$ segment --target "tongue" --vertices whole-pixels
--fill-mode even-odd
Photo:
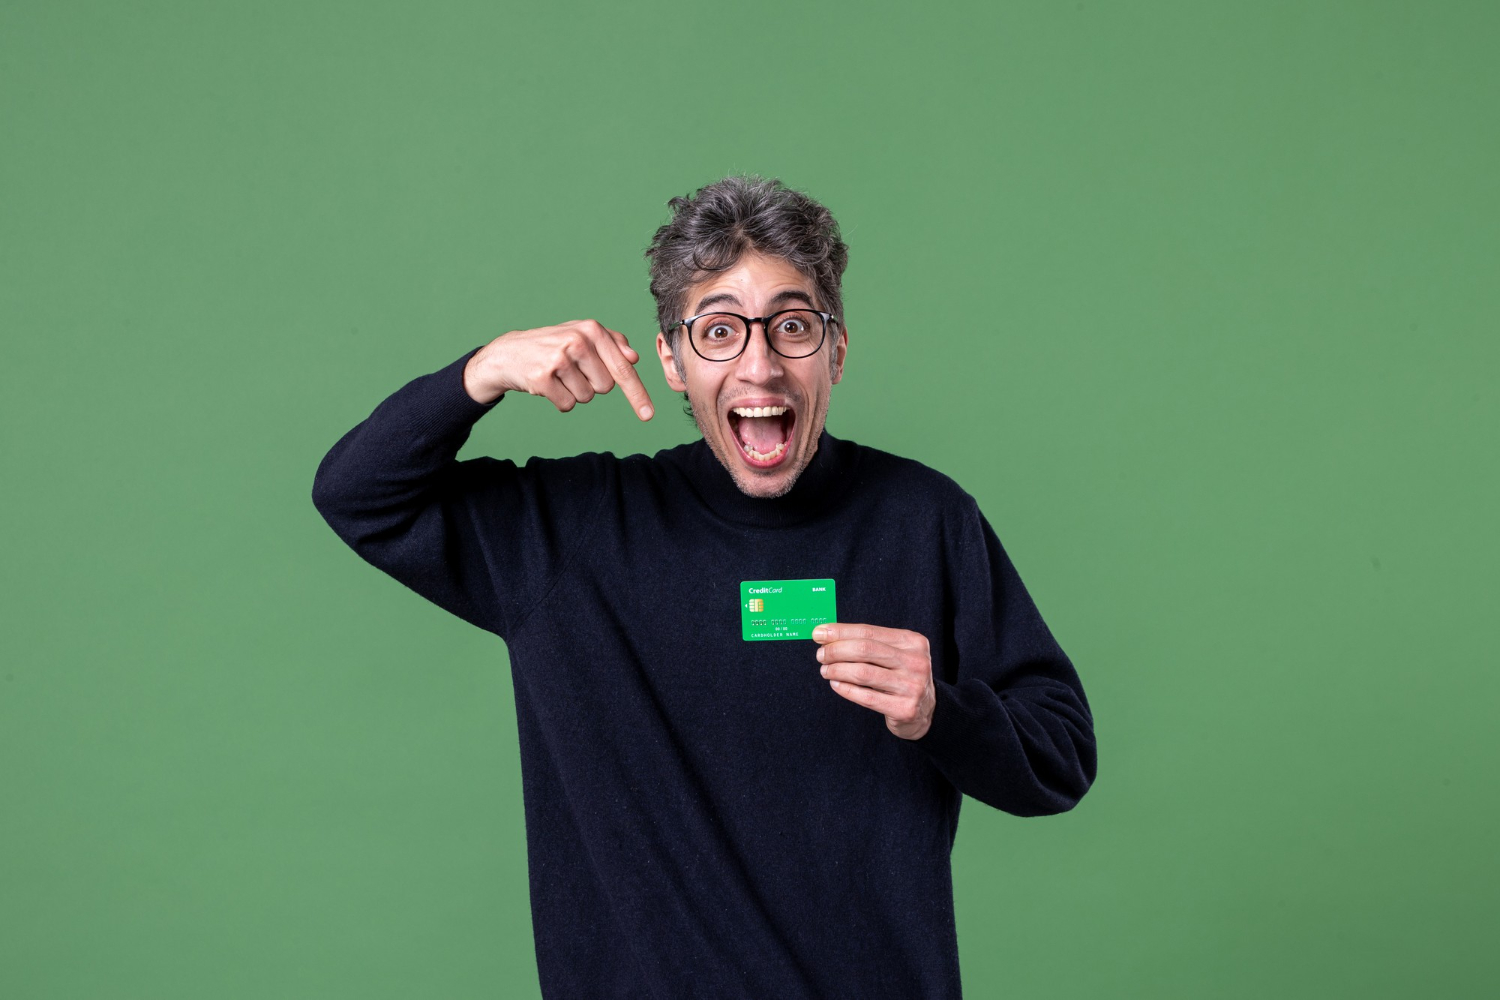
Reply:
[[[783,441],[783,416],[772,417],[741,417],[739,423],[739,434],[743,442],[763,455],[774,450]]]

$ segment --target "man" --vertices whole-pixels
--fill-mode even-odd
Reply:
[[[508,333],[398,390],[332,448],[317,471],[313,500],[335,531],[364,558],[424,596],[507,642],[516,692],[534,932],[541,988],[548,997],[960,997],[950,862],[962,793],[1019,817],[1059,813],[1078,803],[1097,773],[1092,718],[1082,687],[975,501],[951,480],[918,463],[830,436],[823,424],[849,348],[839,285],[848,253],[826,208],[777,182],[734,177],[678,199],[647,252],[660,323],[655,345],[668,385],[685,395],[703,439],[646,457],[591,453],[563,459],[455,461],[473,423],[512,391],[545,396],[563,412],[619,385],[641,420],[654,414],[626,336],[590,320]]]

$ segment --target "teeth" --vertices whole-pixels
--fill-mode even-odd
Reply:
[[[742,417],[761,417],[778,416],[787,412],[788,406],[763,406],[761,407],[733,407],[731,412]]]
[[[768,461],[778,458],[786,449],[787,442],[783,441],[771,453],[762,453],[747,445],[741,442],[741,446],[746,453],[752,458],[758,461]]]

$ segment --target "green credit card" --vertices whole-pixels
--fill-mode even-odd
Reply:
[[[794,639],[810,639],[814,628],[821,623],[837,621],[834,579],[804,579],[800,580],[747,581],[741,582],[742,638],[747,641]]]

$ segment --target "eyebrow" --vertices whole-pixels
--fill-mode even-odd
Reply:
[[[802,303],[814,309],[816,305],[807,293],[800,290],[786,290],[776,294],[769,300],[768,307],[773,313],[777,307],[791,300]],[[709,306],[724,304],[740,306],[740,301],[733,293],[721,292],[707,296],[698,302],[694,313],[701,314]]]

